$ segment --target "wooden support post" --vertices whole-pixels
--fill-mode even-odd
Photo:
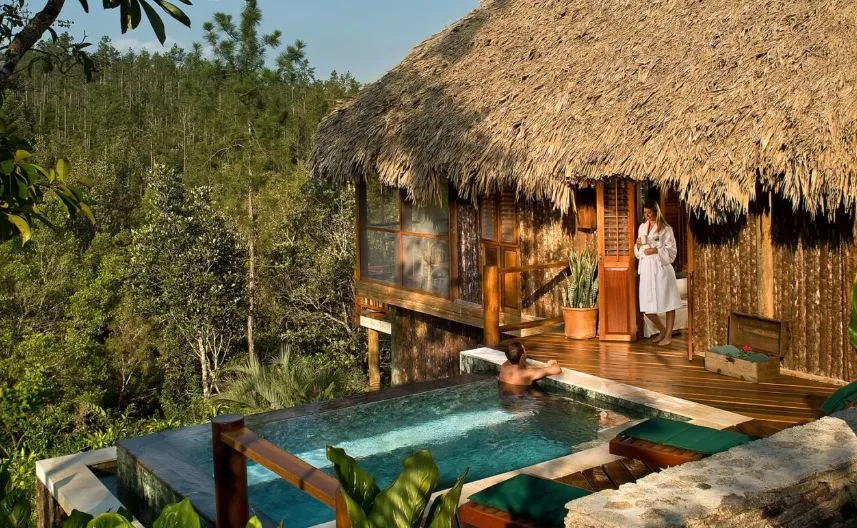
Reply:
[[[483,270],[483,307],[484,319],[483,323],[484,341],[484,346],[494,347],[499,345],[500,341],[500,272],[498,266],[485,266]]]
[[[370,390],[377,390],[381,388],[380,363],[380,332],[372,329],[367,329],[368,345],[368,358],[369,386]]]
[[[761,212],[759,222],[759,234],[757,280],[759,287],[759,312],[763,317],[774,318],[775,314],[774,299],[774,272],[773,267],[774,263],[771,218],[771,207],[770,192],[761,198],[768,202]]]
[[[693,271],[689,271],[687,274],[687,325],[688,329],[687,350],[687,359],[692,362],[694,353],[693,346],[693,287]]]
[[[244,418],[239,415],[224,415],[214,418],[211,422],[215,490],[216,528],[245,528],[249,517],[248,485],[247,481],[246,460],[244,455],[228,446],[221,439],[221,434],[236,431],[244,428]]]
[[[691,229],[690,216],[689,213],[685,220],[686,224],[686,237],[687,251],[686,260],[687,282],[687,309],[688,327],[687,332],[688,336],[687,341],[687,359],[692,362],[694,355],[694,292],[695,254],[696,250],[695,238]]]

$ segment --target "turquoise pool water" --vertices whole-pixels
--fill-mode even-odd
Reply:
[[[604,410],[557,391],[548,391],[543,396],[525,395],[512,396],[500,395],[496,381],[492,380],[443,389],[254,426],[256,433],[313,465],[332,474],[330,464],[325,457],[325,446],[329,444],[343,448],[375,476],[382,488],[390,484],[398,474],[404,457],[419,449],[429,448],[440,469],[439,489],[449,487],[466,467],[470,467],[469,482],[573,453],[591,446],[601,428],[623,421],[622,415],[631,418],[642,417],[625,411]],[[333,511],[284,482],[263,467],[251,463],[248,469],[251,503],[275,521],[284,520],[287,528],[302,528],[333,520]],[[196,463],[210,465],[210,451],[193,455]]]

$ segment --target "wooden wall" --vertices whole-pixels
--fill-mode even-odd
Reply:
[[[854,218],[843,213],[836,225],[820,220],[812,221],[792,214],[790,204],[775,199],[772,204],[770,218],[770,239],[765,236],[765,210],[758,208],[742,219],[724,227],[713,228],[702,223],[692,224],[692,230],[697,240],[694,257],[693,310],[694,347],[697,353],[726,342],[728,315],[732,310],[763,315],[772,308],[771,317],[788,322],[790,330],[790,345],[783,362],[784,368],[819,376],[849,381],[857,377],[857,353],[849,346],[847,327],[850,314],[850,283],[857,272],[857,245],[854,241]],[[765,279],[773,285],[772,306],[766,307]],[[771,266],[763,266],[768,259]]]
[[[432,380],[459,375],[459,353],[463,350],[475,348],[482,337],[482,330],[476,328],[404,309],[391,306],[389,311],[391,324],[391,380],[393,385],[411,382]]]
[[[465,301],[481,304],[482,300],[482,280],[479,215],[478,210],[472,202],[460,199],[456,203],[458,266],[459,288],[459,298]]]
[[[594,253],[598,252],[595,231],[586,232],[576,231],[574,215],[562,215],[546,202],[519,202],[519,224],[521,265],[533,265],[565,260],[567,256],[567,251],[572,247],[579,250],[588,249]],[[545,271],[523,273],[521,282],[522,294],[522,313],[533,316],[546,317],[561,315],[561,300],[560,287],[565,276],[559,268]]]

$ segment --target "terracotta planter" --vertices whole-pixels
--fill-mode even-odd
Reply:
[[[564,333],[567,338],[578,339],[590,339],[596,336],[597,307],[589,308],[575,308],[563,307],[564,327]]]

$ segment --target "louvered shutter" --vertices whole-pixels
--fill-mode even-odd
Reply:
[[[630,181],[619,179],[612,179],[597,185],[598,235],[600,257],[599,262],[599,339],[626,341],[637,339],[637,299],[636,262],[632,247],[635,241],[636,225],[636,184]]]

